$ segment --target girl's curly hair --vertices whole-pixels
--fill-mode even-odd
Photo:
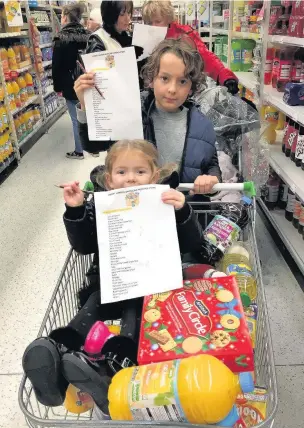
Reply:
[[[192,83],[192,91],[194,95],[204,87],[206,80],[203,72],[204,68],[204,63],[193,41],[188,36],[177,39],[166,39],[159,44],[153,51],[147,62],[142,68],[141,75],[145,83],[145,87],[149,87],[159,72],[161,57],[166,53],[172,53],[182,60],[185,66],[185,77],[190,79]]]

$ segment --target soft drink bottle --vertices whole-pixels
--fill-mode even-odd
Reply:
[[[291,149],[290,158],[294,163],[295,161],[295,155],[298,138],[299,132],[300,127],[298,123],[296,123],[295,126],[295,130],[293,135],[292,136],[293,139]]]
[[[296,196],[294,204],[293,216],[292,223],[295,228],[298,229],[299,224],[299,220],[301,212],[301,201],[299,197],[297,196]]]
[[[304,127],[302,126],[300,126],[299,132],[296,149],[295,156],[295,163],[297,167],[300,167],[302,162],[304,158]]]
[[[290,118],[286,136],[285,141],[285,155],[286,157],[290,157],[291,153],[291,149],[293,141],[296,135],[295,126],[295,121]]]
[[[295,83],[300,83],[301,79],[302,65],[302,59],[303,55],[302,54],[301,49],[299,49],[295,51],[292,65],[291,76],[291,81]]]
[[[285,209],[285,218],[289,221],[291,222],[293,218],[294,206],[295,200],[295,196],[294,191],[293,193],[291,189],[288,190],[287,205]]]
[[[280,51],[280,57],[279,61],[278,72],[276,80],[276,87],[279,92],[284,92],[286,84],[290,81],[293,57],[293,52],[287,49],[284,49]]]
[[[271,84],[272,74],[273,65],[274,57],[274,48],[267,48],[266,58],[265,65],[264,83],[265,85],[269,85]]]
[[[276,85],[278,74],[280,62],[280,49],[278,48],[276,48],[274,52],[273,64],[272,69],[272,75],[271,79],[272,87],[276,89]]]
[[[290,118],[286,116],[286,120],[285,120],[283,136],[282,143],[282,152],[285,153],[286,147],[286,138],[289,125],[289,122]]]

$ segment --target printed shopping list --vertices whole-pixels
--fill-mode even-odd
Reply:
[[[94,193],[95,203],[100,266],[101,303],[107,303],[139,297],[172,290],[182,287],[182,272],[174,209],[173,207],[165,204],[161,201],[161,194],[169,189],[169,185],[148,185],[121,189],[105,192]]]
[[[143,139],[143,134],[139,83],[137,66],[135,52],[133,47],[129,47],[121,50],[112,52],[106,51],[83,55],[82,57],[86,71],[95,72],[95,83],[99,90],[103,93],[103,98],[95,88],[86,90],[85,93],[85,102],[87,117],[89,139],[101,141],[106,140],[133,139]]]
[[[136,61],[140,61],[151,55],[154,49],[161,41],[165,39],[167,32],[167,27],[161,27],[153,26],[142,24],[135,24],[134,27],[132,42],[132,45],[142,47],[144,50],[143,54]]]

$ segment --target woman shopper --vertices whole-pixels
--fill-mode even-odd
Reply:
[[[76,110],[76,105],[78,101],[74,89],[74,74],[76,67],[76,63],[78,56],[78,51],[86,48],[89,33],[80,23],[84,9],[81,4],[71,4],[63,7],[61,23],[64,26],[54,39],[54,43],[52,65],[52,74],[54,89],[57,93],[61,93],[66,100],[68,109],[72,122],[75,145],[75,150],[66,154],[66,157],[73,159],[84,159],[83,151],[80,140],[78,129]]]
[[[99,7],[91,10],[88,21],[87,28],[92,33],[96,31],[100,28],[102,27],[102,20],[100,8]]]
[[[205,67],[204,72],[210,77],[216,81],[219,85],[227,87],[230,93],[235,94],[238,92],[238,80],[235,74],[227,68],[224,65],[216,55],[207,49],[207,48],[200,38],[199,34],[188,25],[181,25],[175,21],[175,13],[174,8],[170,1],[163,0],[159,1],[155,0],[149,0],[144,3],[142,11],[144,23],[155,26],[168,27],[166,38],[179,38],[186,35],[192,39],[196,46],[204,62]]]

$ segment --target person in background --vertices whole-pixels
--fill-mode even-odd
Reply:
[[[90,11],[89,19],[87,25],[87,29],[92,33],[93,33],[102,27],[102,21],[101,12],[100,8],[95,8]]]
[[[55,35],[54,42],[52,64],[52,74],[54,89],[57,93],[61,93],[66,100],[68,109],[72,122],[75,145],[75,150],[71,152],[66,153],[66,157],[73,159],[84,159],[83,151],[80,140],[78,129],[76,110],[76,105],[78,101],[74,89],[74,72],[79,50],[85,49],[89,35],[89,33],[80,23],[84,9],[82,5],[78,4],[70,4],[63,7],[61,21],[63,27],[56,37]]]
[[[238,92],[238,80],[235,74],[225,66],[215,54],[208,50],[206,46],[202,41],[199,34],[188,25],[181,25],[175,21],[175,13],[174,8],[170,1],[160,0],[162,1],[152,0],[148,0],[143,4],[142,12],[144,23],[150,25],[164,27],[168,27],[166,38],[179,38],[186,35],[193,40],[205,64],[204,72],[221,86],[226,86],[229,92],[234,95]]]

